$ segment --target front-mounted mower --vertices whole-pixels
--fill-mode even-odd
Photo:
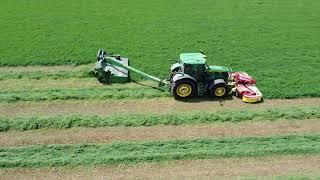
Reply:
[[[211,96],[220,98],[232,93],[244,101],[250,103],[262,101],[262,94],[256,86],[256,82],[248,74],[241,72],[232,72],[231,68],[220,66],[210,66],[206,64],[206,57],[204,53],[182,53],[177,63],[173,64],[171,67],[170,77],[163,80],[145,73],[130,66],[128,58],[124,58],[119,55],[113,55],[109,54],[104,50],[99,50],[97,56],[97,62],[95,70],[95,73],[100,83],[130,82],[130,72],[134,72],[146,78],[159,84],[159,87],[169,90],[175,99],[184,99],[197,96]]]

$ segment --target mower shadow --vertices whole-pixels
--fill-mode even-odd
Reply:
[[[162,89],[158,87],[147,84],[142,83],[138,81],[132,80],[129,81],[132,83],[134,83],[144,87],[149,87],[150,88],[159,90],[163,92],[167,90]]]

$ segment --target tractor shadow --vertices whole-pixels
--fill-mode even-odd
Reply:
[[[195,97],[183,100],[177,100],[177,101],[185,103],[193,103],[210,102],[219,102],[220,104],[220,106],[224,106],[224,104],[225,102],[240,101],[246,104],[259,104],[264,102],[263,98],[261,101],[253,103],[249,103],[241,101],[241,99],[240,99],[234,95],[233,94],[229,94],[228,96],[221,98],[212,97],[208,96],[199,97]]]
[[[221,107],[222,106],[224,105],[224,102],[229,101],[233,101],[239,98],[237,98],[230,94],[230,95],[227,96],[222,98],[210,97],[211,96],[195,97],[182,100],[178,100],[176,101],[187,103],[192,103],[209,102],[219,102]]]
[[[210,102],[219,102],[220,106],[223,106],[225,102],[233,101],[237,100],[241,101],[242,100],[237,97],[236,97],[234,93],[232,93],[228,95],[227,96],[222,98],[212,97],[209,95],[205,95],[201,97],[195,97],[184,99],[177,99],[175,100],[181,102],[186,103],[193,103]],[[131,80],[131,82],[139,85],[144,87],[148,87],[154,89],[156,89],[163,92],[167,90],[162,89],[158,87],[152,86],[151,85],[142,83],[138,81]],[[263,103],[263,98],[262,101],[257,102],[253,103],[249,103],[243,102],[246,104],[258,104]]]

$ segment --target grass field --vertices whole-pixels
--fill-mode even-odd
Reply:
[[[96,52],[98,48],[106,48],[132,58],[131,64],[157,76],[167,77],[169,67],[181,52],[196,51],[202,49],[207,52],[208,62],[212,64],[229,66],[238,71],[246,71],[256,77],[263,93],[270,94],[274,97],[319,96],[319,82],[320,65],[318,61],[320,54],[320,38],[319,34],[320,28],[319,15],[320,2],[309,0],[305,1],[297,0],[284,0],[280,2],[275,0],[262,1],[258,0],[250,1],[219,1],[207,0],[199,2],[194,0],[190,1],[163,1],[159,2],[143,0],[129,1],[106,1],[97,0],[90,2],[81,2],[70,0],[61,2],[33,0],[26,2],[4,0],[1,4],[0,10],[1,20],[0,38],[2,42],[0,46],[0,65],[22,65],[39,64],[46,65],[71,63],[75,64],[92,63]],[[42,76],[38,74],[32,77]]]
[[[320,84],[320,33],[320,1],[310,0],[206,0],[170,1],[138,0],[48,1],[32,0],[28,1],[2,0],[0,4],[0,171],[0,179],[82,179],[119,179],[128,178],[161,179],[190,178],[211,178],[237,176],[248,178],[303,179],[320,177]],[[264,95],[264,103],[247,104],[234,97],[219,99],[203,97],[185,101],[175,101],[168,91],[160,91],[155,84],[133,75],[134,83],[102,85],[92,76],[96,52],[101,47],[131,58],[130,64],[145,72],[160,77],[166,77],[169,73],[169,67],[176,60],[181,52],[197,52],[201,49],[207,53],[208,64],[229,66],[235,71],[245,71],[257,78],[258,86]]]

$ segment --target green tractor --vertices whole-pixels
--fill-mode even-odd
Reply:
[[[171,66],[171,75],[169,81],[171,85],[170,91],[176,99],[189,98],[187,97],[202,96],[207,95],[215,97],[223,97],[229,94],[230,90],[233,88],[229,85],[229,81],[231,74],[232,70],[229,68],[221,66],[208,66],[206,63],[206,57],[203,52],[199,53],[181,53],[179,61]]]
[[[111,55],[103,50],[99,50],[97,56],[97,62],[95,70],[95,73],[100,83],[127,82],[131,81],[129,72],[134,72],[150,80],[157,82],[159,86],[167,89],[171,92],[175,99],[184,99],[197,96],[202,96],[207,95],[215,97],[223,97],[229,94],[233,86],[230,80],[232,70],[229,68],[221,66],[208,66],[206,63],[206,57],[203,52],[197,53],[184,53],[180,54],[180,58],[177,63],[173,64],[171,67],[171,73],[169,78],[163,80],[145,73],[128,65],[128,59],[120,57],[120,55]]]

